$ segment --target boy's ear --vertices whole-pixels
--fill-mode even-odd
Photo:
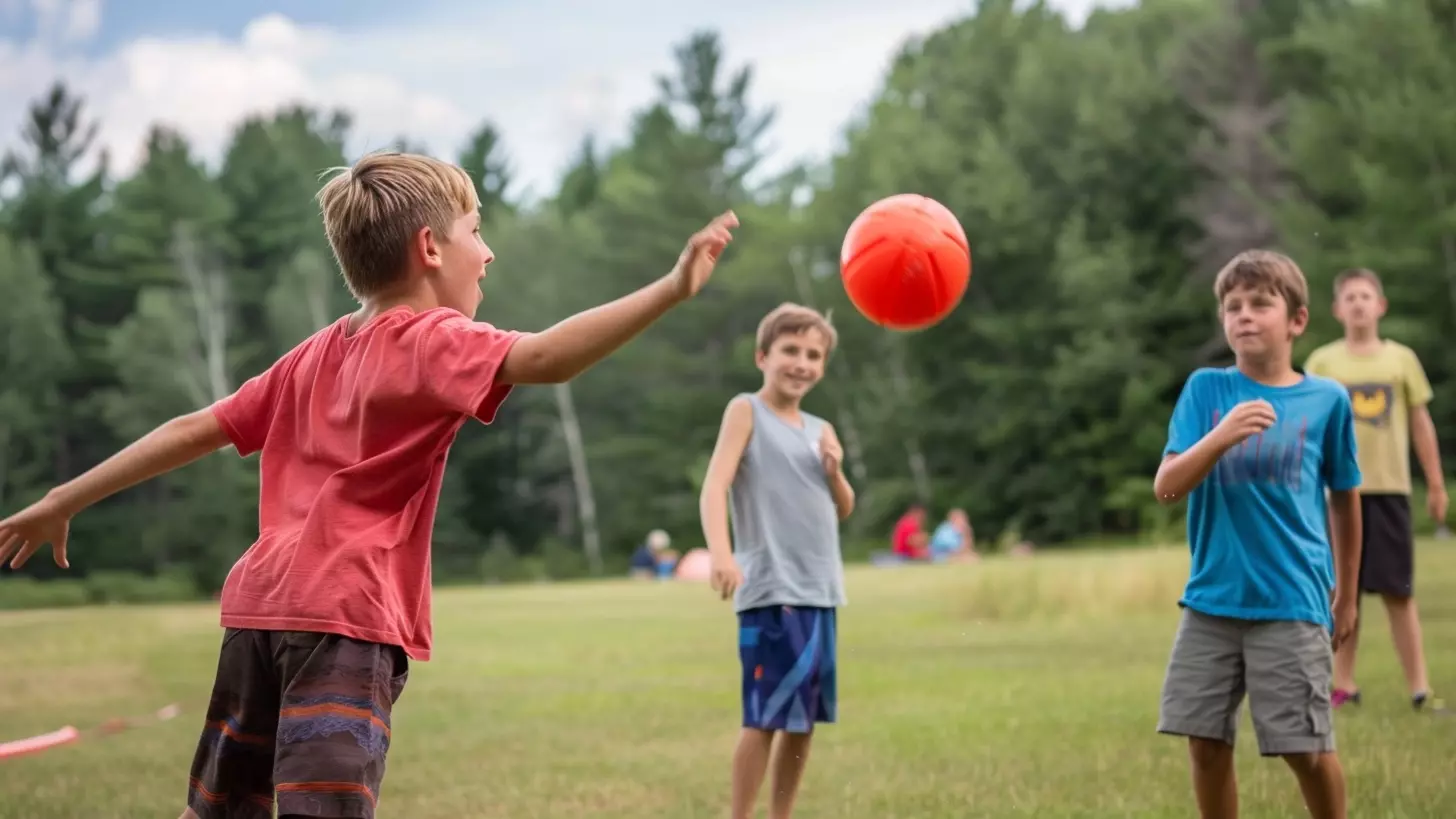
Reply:
[[[1301,334],[1307,327],[1309,319],[1309,312],[1308,308],[1302,306],[1296,310],[1294,314],[1291,318],[1294,332],[1297,335]]]
[[[423,265],[430,268],[438,268],[442,266],[442,260],[438,244],[438,239],[429,226],[423,226],[414,235],[412,245],[413,255],[417,256]]]

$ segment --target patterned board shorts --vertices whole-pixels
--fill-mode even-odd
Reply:
[[[739,612],[739,649],[742,672],[742,698],[743,726],[760,730],[811,733],[816,723],[833,723],[837,721],[836,610],[828,608],[771,605]]]
[[[227,629],[223,639],[214,688],[190,776],[187,805],[203,819],[271,819],[276,794],[278,815],[373,819],[390,741],[391,713],[408,677],[408,660],[400,647],[363,642],[333,634]]]

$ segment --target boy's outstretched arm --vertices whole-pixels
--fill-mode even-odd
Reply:
[[[712,562],[712,586],[726,600],[743,580],[732,554],[727,498],[753,427],[752,408],[747,399],[737,398],[730,402],[725,412],[700,495],[700,521]]]
[[[1329,498],[1332,547],[1335,563],[1335,598],[1333,605],[1335,632],[1332,636],[1335,649],[1354,632],[1359,591],[1358,586],[1362,547],[1362,518],[1358,489],[1331,490]]]
[[[720,254],[732,238],[730,230],[738,225],[737,217],[730,211],[719,216],[691,238],[671,272],[653,283],[619,299],[574,315],[539,333],[523,337],[512,346],[502,365],[499,380],[508,384],[562,383],[570,380],[605,358],[644,330],[674,306],[696,294],[709,278]]]
[[[208,408],[172,419],[78,477],[52,490],[40,501],[0,522],[0,564],[14,555],[10,567],[19,569],[43,544],[52,543],[56,564],[67,569],[66,544],[70,519],[84,509],[115,493],[190,463],[229,444],[229,440],[215,414]]]

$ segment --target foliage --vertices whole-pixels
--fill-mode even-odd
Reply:
[[[1419,353],[1437,390],[1434,410],[1451,464],[1456,432],[1456,202],[1456,40],[1449,10],[1439,4],[1158,0],[1095,13],[1078,29],[1047,4],[983,0],[973,12],[902,48],[835,155],[766,179],[760,170],[775,113],[756,100],[752,73],[712,31],[688,36],[622,145],[586,138],[555,193],[529,206],[517,200],[506,128],[485,120],[452,158],[473,172],[495,254],[480,320],[531,331],[639,287],[669,269],[688,234],[721,209],[736,208],[744,223],[710,288],[563,391],[519,387],[490,428],[469,424],[453,448],[436,531],[435,576],[444,583],[560,578],[594,570],[582,544],[600,539],[604,567],[617,572],[648,529],[667,528],[681,549],[700,543],[696,492],[726,402],[759,384],[752,343],[759,317],[785,299],[831,311],[842,340],[808,407],[837,425],[861,502],[845,529],[846,553],[867,556],[908,501],[966,508],[983,543],[1021,536],[1047,547],[1110,536],[1160,540],[1181,530],[1179,513],[1153,504],[1150,489],[1172,404],[1191,368],[1228,360],[1209,294],[1213,273],[1230,254],[1257,243],[1290,250],[1308,271],[1316,319],[1297,356],[1339,332],[1325,308],[1330,279],[1342,267],[1369,265],[1385,275],[1392,313],[1386,330]],[[31,106],[20,147],[0,167],[0,338],[0,511],[10,511],[171,416],[213,401],[353,305],[331,259],[313,199],[322,173],[346,162],[349,114],[291,107],[240,122],[218,170],[206,169],[180,134],[157,125],[140,168],[123,180],[110,176],[85,101],[58,84]],[[71,560],[79,583],[101,571],[183,575],[210,593],[255,534],[256,464],[223,454],[111,500],[77,520]],[[906,190],[937,197],[957,214],[971,239],[975,273],[965,303],[937,328],[888,334],[855,314],[837,280],[842,230],[873,199]],[[36,578],[56,573],[36,560]]]

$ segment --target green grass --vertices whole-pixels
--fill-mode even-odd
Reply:
[[[985,817],[1183,817],[1194,815],[1183,742],[1154,734],[1160,683],[1177,616],[1174,604],[1187,567],[1183,549],[1039,556],[1031,561],[994,560],[975,566],[850,571],[850,606],[841,613],[841,723],[818,734],[797,814],[806,819],[921,819]],[[385,818],[725,817],[729,761],[738,728],[736,637],[731,610],[698,585],[609,583],[454,590],[436,595],[436,661],[417,665],[395,715],[395,741],[379,814]],[[0,740],[182,704],[182,718],[0,764],[0,818],[173,817],[181,810],[190,759],[213,670],[219,633],[213,606],[168,606],[0,614]],[[1380,606],[1371,605],[1362,648],[1363,709],[1338,715],[1338,742],[1349,777],[1353,817],[1456,817],[1456,717],[1417,716],[1408,706]],[[1429,542],[1420,549],[1420,589],[1432,679],[1456,693],[1456,545]],[[1238,751],[1245,817],[1302,816],[1294,780],[1280,762],[1258,759],[1245,713]]]

